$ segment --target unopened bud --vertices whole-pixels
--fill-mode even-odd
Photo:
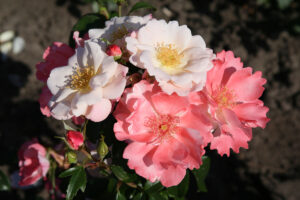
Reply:
[[[107,48],[106,53],[108,56],[113,56],[115,60],[117,60],[121,58],[122,56],[122,52],[120,47],[114,44],[111,44],[113,45],[109,45]]]
[[[83,145],[84,139],[83,134],[81,132],[73,131],[68,131],[66,135],[66,139],[68,143],[72,149],[76,150],[80,149],[78,148]]]
[[[65,156],[66,156],[67,159],[69,163],[77,163],[77,154],[76,153],[72,151],[68,151]]]
[[[105,159],[104,158],[108,153],[109,152],[108,147],[105,142],[104,140],[104,136],[102,134],[101,137],[100,141],[98,145],[97,151],[99,155],[101,160]]]

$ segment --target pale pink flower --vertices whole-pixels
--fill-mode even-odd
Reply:
[[[103,51],[107,52],[107,48],[109,44],[114,44],[119,46],[122,51],[122,59],[124,60],[128,60],[129,58],[129,53],[127,50],[126,45],[125,38],[133,33],[143,26],[150,20],[152,19],[152,15],[150,14],[143,17],[137,16],[132,16],[114,17],[109,20],[105,22],[105,27],[101,29],[90,29],[88,33],[91,40],[92,41],[97,43],[102,46]]]
[[[177,21],[172,21],[168,22],[161,20],[152,19],[144,26],[139,29],[136,34],[126,38],[127,48],[131,55],[129,60],[134,65],[148,71],[149,75],[154,76],[162,90],[168,94],[172,94],[174,92],[181,96],[187,96],[190,92],[203,90],[202,89],[205,84],[207,71],[208,71],[213,67],[212,60],[214,57],[212,50],[207,48],[203,38],[199,35],[193,36],[190,30],[186,25],[180,26]]]
[[[81,145],[82,147],[84,140],[84,138],[82,133],[77,131],[68,131],[66,135],[66,138],[69,144],[74,150],[78,150]]]
[[[37,139],[34,139],[34,140],[24,143],[21,147],[18,153],[20,171],[19,172],[20,177],[21,175],[21,179],[19,183],[20,186],[24,186],[33,184],[39,180],[40,178],[45,177],[49,169],[49,162],[46,157],[47,152],[46,151],[46,150],[42,145],[38,143]]]
[[[125,140],[130,142],[124,151],[123,157],[128,160],[128,164],[129,168],[134,169],[136,173],[153,182],[159,180],[164,186],[169,187],[179,184],[186,174],[186,169],[199,168],[202,163],[201,157],[204,153],[203,142],[200,132],[206,132],[210,130],[211,126],[202,122],[201,115],[197,115],[200,109],[191,110],[188,97],[180,97],[175,94],[169,95],[163,92],[157,85],[151,84],[145,81],[141,81],[133,86],[133,88],[126,89],[123,96],[120,100],[114,113],[117,122],[114,126],[115,137],[119,140]],[[197,118],[194,120],[200,123],[198,129],[191,129],[188,124],[191,118]]]
[[[112,102],[119,98],[122,94],[124,90],[126,82],[126,75],[128,68],[115,62],[113,57],[108,56],[103,52],[98,44],[89,40],[85,42],[84,47],[78,47],[74,56],[70,58],[67,66],[56,68],[52,70],[47,82],[47,85],[53,96],[47,105],[50,107],[52,117],[61,120],[71,119],[74,116],[78,117],[83,116],[95,122],[102,121],[110,114],[112,106]]]
[[[240,58],[235,58],[232,51],[223,51],[217,54],[217,58],[214,61],[214,67],[208,72],[206,86],[202,92],[194,93],[190,94],[190,100],[195,104],[201,106],[208,104],[208,112],[211,116],[212,123],[214,124],[214,129],[212,134],[207,140],[211,139],[211,149],[217,149],[220,156],[225,154],[229,156],[230,152],[230,147],[233,151],[238,153],[240,147],[248,149],[248,143],[252,137],[252,127],[259,127],[264,128],[269,120],[266,115],[269,109],[265,106],[262,101],[258,99],[262,94],[264,90],[263,86],[267,81],[261,77],[262,73],[259,71],[252,74],[252,68],[249,67],[243,68],[243,64],[240,60]]]

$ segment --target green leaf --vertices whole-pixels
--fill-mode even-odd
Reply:
[[[127,199],[125,195],[120,192],[122,191],[118,191],[116,195],[116,200],[126,200]]]
[[[206,184],[205,183],[205,179],[209,171],[210,167],[210,158],[206,156],[203,156],[202,159],[203,163],[198,170],[193,170],[192,172],[194,175],[197,183],[198,189],[197,191],[200,192],[207,192]]]
[[[149,181],[148,180],[145,184],[144,188],[145,192],[151,194],[149,193],[158,192],[160,191],[164,188],[159,181],[153,182],[153,183]]]
[[[106,18],[102,15],[91,13],[89,14],[87,14],[81,17],[73,27],[69,39],[69,45],[73,48],[75,47],[75,43],[73,39],[73,34],[75,31],[79,31],[81,37],[83,37],[84,34],[88,32],[89,29],[96,28],[103,28],[105,25]]]
[[[85,191],[87,181],[86,176],[86,174],[84,169],[82,166],[78,166],[80,167],[73,173],[68,186],[67,191],[66,199],[69,200],[73,199],[77,193],[79,189],[83,192]]]
[[[10,190],[11,187],[10,184],[8,177],[0,170],[0,191],[6,191]]]
[[[288,8],[291,3],[293,0],[277,0],[278,7],[282,10]]]
[[[176,198],[180,197],[185,197],[186,194],[188,190],[189,186],[189,173],[188,170],[184,178],[179,185],[167,188],[167,191],[170,197],[178,199]]]
[[[81,166],[78,166],[70,168],[69,169],[63,172],[59,175],[59,178],[64,178],[72,175],[78,171]]]
[[[131,9],[128,14],[129,15],[133,12],[139,9],[150,9],[154,11],[157,9],[150,4],[145,2],[137,2]]]
[[[160,193],[155,192],[148,194],[149,196],[149,200],[162,200],[166,199],[164,195],[163,197]]]
[[[118,181],[114,178],[110,178],[107,186],[107,192],[109,193],[113,193],[114,192]]]
[[[143,197],[144,194],[141,192],[137,193],[134,197],[133,200],[139,200],[143,199],[144,195]]]
[[[79,131],[77,129],[69,125],[64,121],[62,121],[64,126],[64,129],[68,131],[70,130],[73,131]]]
[[[125,171],[121,166],[113,165],[112,164],[111,169],[112,171],[115,176],[120,180],[126,183],[128,182],[132,182],[136,180],[136,176],[133,174],[131,174]]]

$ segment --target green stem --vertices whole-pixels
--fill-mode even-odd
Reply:
[[[118,5],[118,16],[121,17],[122,15],[122,4],[120,2]]]
[[[80,149],[80,150],[89,160],[93,160],[93,159],[89,152],[88,152],[83,148]]]

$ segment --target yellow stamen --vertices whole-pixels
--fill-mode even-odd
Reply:
[[[95,74],[94,67],[92,66],[82,68],[78,67],[70,77],[68,85],[71,89],[76,90],[82,91],[86,91],[90,90],[90,88],[89,83],[91,79]]]
[[[163,45],[165,44],[158,44],[156,48],[156,56],[157,58],[164,67],[168,67],[175,68],[179,65],[181,64],[181,59],[183,58],[183,54],[179,53],[178,51],[173,44]]]
[[[168,125],[164,124],[160,126],[160,128],[162,131],[166,131],[168,129]]]

